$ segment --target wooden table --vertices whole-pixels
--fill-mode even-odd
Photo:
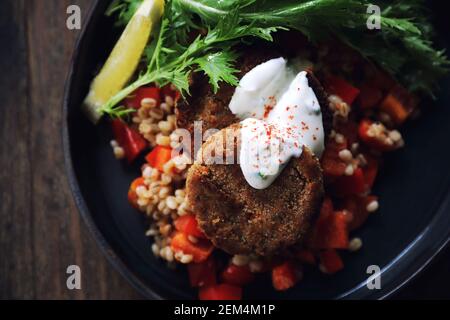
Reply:
[[[79,5],[84,18],[92,2],[88,0],[1,0],[0,5],[0,92],[2,112],[0,118],[0,298],[37,299],[137,299],[142,298],[107,262],[81,220],[73,201],[65,174],[61,137],[61,117],[62,99],[67,69],[79,31],[69,31],[66,27],[66,8],[73,3]],[[450,271],[450,249],[441,262],[404,293],[402,297],[443,297],[438,285],[443,281],[435,275]],[[82,269],[82,290],[69,291],[66,286],[66,267],[76,264]],[[447,299],[449,294],[446,288]]]

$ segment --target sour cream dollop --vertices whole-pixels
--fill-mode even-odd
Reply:
[[[236,89],[229,106],[231,111],[241,119],[241,145],[239,158],[241,169],[247,182],[255,189],[264,189],[271,185],[288,163],[292,157],[300,157],[304,146],[308,147],[316,156],[320,157],[324,149],[324,132],[320,105],[314,92],[308,83],[307,74],[304,70],[297,74],[288,66],[284,57],[270,60],[255,67],[244,76]]]

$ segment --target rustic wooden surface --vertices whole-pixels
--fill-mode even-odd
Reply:
[[[0,5],[0,72],[0,94],[2,105],[0,122],[0,298],[41,299],[128,299],[141,298],[136,292],[107,262],[81,220],[72,199],[65,173],[61,143],[61,107],[67,68],[79,31],[69,31],[66,27],[66,9],[71,4],[80,5],[84,17],[92,2],[88,0],[1,0]],[[73,264],[80,265],[82,273],[82,290],[69,291],[66,286],[66,267]]]
[[[84,17],[92,2],[88,0],[0,0],[0,96],[1,100],[0,133],[0,299],[137,299],[142,298],[107,262],[81,220],[73,201],[65,175],[61,142],[61,110],[63,90],[68,66],[78,31],[69,31],[66,27],[66,7],[71,4],[80,5]],[[399,297],[415,298],[426,297],[449,297],[450,290],[438,287],[442,279],[438,276],[450,271],[450,249],[443,259]],[[82,290],[72,292],[66,288],[66,267],[73,264],[80,265],[82,272]]]

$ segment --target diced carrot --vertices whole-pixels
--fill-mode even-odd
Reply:
[[[345,80],[339,77],[335,76],[328,76],[325,81],[325,87],[328,93],[339,96],[343,101],[350,105],[352,105],[355,100],[358,97],[360,90],[349,83]]]
[[[364,193],[367,189],[365,178],[362,168],[356,168],[351,176],[344,175],[338,178],[333,184],[333,189],[335,193],[338,197],[342,197],[350,195],[360,194]]]
[[[125,155],[129,163],[133,162],[136,158],[143,150],[147,148],[147,142],[137,131],[130,127],[124,122],[119,119],[115,119],[111,121],[114,138],[123,149],[124,149]]]
[[[392,89],[382,102],[380,106],[380,109],[389,115],[396,125],[400,125],[406,120],[417,105],[417,99],[412,95],[405,89],[399,85],[397,85]]]
[[[154,99],[156,103],[156,106],[159,106],[161,102],[160,93],[160,89],[156,87],[152,86],[153,87],[141,87],[137,89],[137,90],[124,100],[124,103],[125,107],[129,108],[138,109],[141,107],[141,103],[143,99],[148,98]]]
[[[304,249],[297,251],[295,255],[299,260],[300,262],[311,265],[315,265],[316,263],[316,259],[312,251],[311,250]]]
[[[174,225],[176,229],[177,230],[186,234],[189,235],[199,238],[207,238],[204,234],[199,228],[197,220],[194,215],[186,215],[178,218],[174,221]]]
[[[248,266],[237,266],[233,264],[231,264],[222,272],[221,276],[221,280],[225,283],[226,283],[238,286],[242,286],[252,282],[255,279],[254,275],[250,270]]]
[[[242,300],[242,288],[233,285],[227,284],[219,284],[215,285],[206,287],[202,287],[199,292],[199,300]]]
[[[202,262],[208,259],[212,252],[214,248],[212,244],[208,240],[202,239],[198,239],[197,243],[193,243],[189,240],[188,235],[181,232],[175,232],[175,233],[171,241],[171,247],[174,252],[183,252],[184,254],[188,254],[193,256],[193,262],[198,263]]]
[[[157,169],[161,172],[164,172],[163,168],[166,163],[172,158],[172,149],[169,147],[162,146],[158,145],[145,157],[147,161],[150,166]]]
[[[145,185],[143,177],[138,177],[140,178],[135,179],[130,186],[130,188],[128,192],[128,200],[131,205],[135,208],[138,209],[138,205],[137,203],[138,197],[136,193],[136,189],[140,186],[144,186]]]
[[[206,261],[199,263],[191,263],[187,265],[189,275],[190,283],[192,287],[196,287],[211,286],[216,284],[216,267],[214,259],[210,256]]]
[[[274,289],[280,291],[284,291],[291,288],[296,284],[298,280],[297,271],[294,266],[291,262],[285,262],[281,264],[276,266],[272,270],[272,282]]]
[[[324,272],[328,274],[333,274],[343,269],[344,265],[342,260],[336,250],[332,249],[327,249],[329,250],[322,251],[319,255],[321,263],[324,269]]]

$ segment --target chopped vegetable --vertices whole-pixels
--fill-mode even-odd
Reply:
[[[194,215],[185,215],[178,218],[174,221],[174,225],[176,229],[177,230],[186,234],[189,235],[193,236],[197,238],[206,238],[204,234],[199,228],[197,220]]]
[[[360,95],[358,96],[358,100],[359,106],[363,109],[368,109],[376,107],[381,101],[383,97],[383,93],[382,90],[371,83],[364,83],[360,88]]]
[[[147,148],[147,143],[145,139],[135,130],[129,127],[126,123],[119,119],[113,119],[112,122],[112,126],[113,134],[115,139],[118,143],[125,151],[125,155],[129,163],[133,162],[139,154]]]
[[[342,197],[349,195],[362,194],[367,190],[367,186],[364,174],[362,169],[358,167],[354,171],[353,175],[349,176],[348,175],[344,175],[338,178],[333,184],[333,189],[337,196]]]
[[[221,276],[221,280],[225,283],[226,283],[238,286],[242,286],[252,282],[255,279],[254,275],[250,270],[248,266],[237,266],[233,264],[231,264],[222,272]]]
[[[403,88],[397,85],[392,89],[382,102],[380,106],[380,109],[389,115],[396,125],[400,125],[406,120],[417,105],[417,102],[414,96],[412,95]]]
[[[314,227],[312,235],[311,246],[316,249],[347,249],[349,241],[348,232],[348,219],[345,213],[340,211],[330,211],[330,209],[322,207],[320,215]]]
[[[358,131],[358,134],[360,138],[365,144],[374,149],[382,152],[393,151],[399,147],[388,137],[389,133],[387,129],[384,125],[380,123],[376,123],[368,119],[363,119],[360,123]]]
[[[160,89],[156,87],[141,87],[124,100],[124,104],[126,108],[131,109],[138,109],[141,107],[141,103],[143,99],[154,99],[155,103],[155,106],[159,106],[161,102]]]
[[[145,184],[144,179],[143,177],[139,177],[133,181],[130,187],[128,194],[128,200],[131,205],[135,208],[138,209],[138,203],[137,205],[138,197],[136,193],[136,189],[140,186],[144,186]]]
[[[186,234],[180,232],[176,232],[173,237],[171,243],[171,247],[174,252],[182,252],[185,254],[193,256],[193,260],[196,264],[204,261],[208,259],[214,248],[212,244],[208,240],[202,239],[198,239],[196,243],[191,242]]]
[[[372,202],[377,200],[377,197],[373,196],[363,196],[365,197],[357,196],[350,196],[345,199],[342,207],[348,212],[350,216],[348,226],[349,231],[355,230],[362,226],[366,221],[370,214],[367,209],[368,204]]]
[[[316,263],[316,259],[313,252],[309,250],[305,249],[304,249],[297,251],[295,255],[299,260],[300,262],[305,263],[311,265],[315,265]]]
[[[242,300],[242,288],[228,284],[219,284],[215,285],[206,287],[202,287],[199,292],[199,300]]]
[[[341,134],[345,137],[345,141],[348,149],[352,144],[357,142],[358,138],[358,123],[351,119],[349,119],[345,122],[339,122],[335,124],[335,131]]]
[[[297,274],[297,270],[291,262],[285,262],[281,264],[276,266],[272,270],[272,280],[273,286],[276,290],[280,291],[284,291],[289,289],[293,287],[297,282],[299,280]]]
[[[175,100],[173,101],[177,101],[181,96],[179,91],[173,89],[171,85],[166,85],[161,88],[161,92],[162,96],[169,96]]]
[[[374,157],[367,155],[363,155],[367,162],[367,165],[363,168],[363,172],[365,184],[367,190],[371,190],[375,182],[378,172],[378,165],[379,167],[378,161]]]
[[[146,160],[150,166],[157,169],[161,172],[164,172],[163,168],[166,163],[171,160],[172,156],[172,149],[169,147],[162,146],[158,145],[146,156]]]
[[[216,284],[216,267],[214,259],[210,256],[206,261],[199,263],[191,263],[187,265],[189,275],[190,283],[192,287],[206,287],[211,286]]]
[[[339,152],[347,148],[347,143],[346,141],[342,143],[337,143],[334,138],[330,138],[327,143],[321,159],[321,164],[323,171],[325,177],[338,177],[343,176],[348,165],[344,161],[339,158]]]
[[[328,76],[325,81],[325,87],[328,93],[339,96],[341,99],[349,105],[352,105],[358,96],[360,92],[360,90],[356,88],[349,83],[345,80],[339,77],[335,76]]]
[[[343,269],[344,265],[342,260],[336,250],[332,249],[327,249],[329,250],[322,251],[319,255],[322,267],[323,267],[323,271],[328,274],[333,274]]]

